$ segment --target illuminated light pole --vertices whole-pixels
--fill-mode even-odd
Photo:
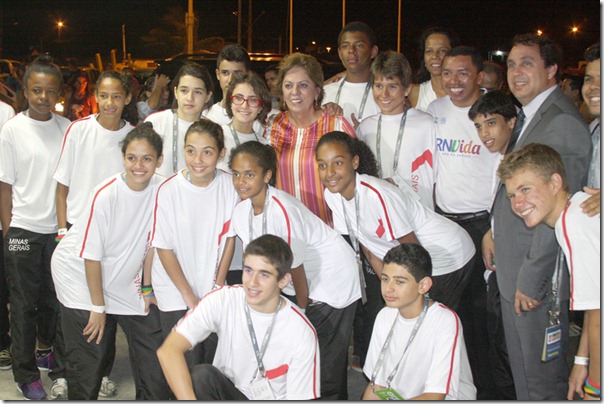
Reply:
[[[58,21],[57,25],[58,31],[58,41],[62,40],[61,39],[61,31],[64,25],[64,24],[62,21]]]
[[[537,35],[540,36],[544,35],[543,34],[543,31],[539,29],[537,31]]]
[[[577,26],[573,26],[571,29],[571,33],[576,34],[578,33],[579,29]]]

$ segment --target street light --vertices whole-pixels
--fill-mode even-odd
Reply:
[[[61,29],[63,28],[64,24],[62,21],[58,21],[57,25],[58,31],[58,38],[59,42],[61,38]]]
[[[579,29],[577,26],[573,26],[571,29],[571,32],[574,34],[578,33]]]
[[[543,31],[539,29],[537,31],[537,35],[540,36],[544,35],[543,34]]]

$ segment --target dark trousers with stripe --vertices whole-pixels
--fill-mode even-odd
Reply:
[[[40,379],[40,374],[35,361],[36,338],[50,346],[54,345],[58,321],[58,303],[51,274],[50,261],[56,245],[55,234],[40,234],[18,228],[12,227],[8,229],[4,244],[5,266],[10,296],[10,318],[12,342],[11,353],[13,357],[13,373],[15,381],[19,383],[29,383]],[[60,362],[62,354],[60,347],[55,347],[55,356]]]
[[[157,306],[152,305],[147,316],[129,315],[107,315],[104,336],[99,344],[94,341],[87,343],[87,337],[81,334],[88,323],[90,312],[85,310],[71,309],[61,305],[62,327],[65,340],[68,388],[68,395],[70,400],[90,400],[97,399],[98,394],[107,364],[111,359],[111,343],[115,344],[115,336],[118,323],[122,329],[128,342],[130,364],[135,386],[135,400],[165,400],[169,398],[169,388],[162,371],[157,357],[156,351],[163,342]]]
[[[1,239],[0,252],[0,350],[8,349],[11,344],[11,338],[9,334],[10,326],[8,305],[9,301],[9,290],[5,271],[4,258],[4,239]]]

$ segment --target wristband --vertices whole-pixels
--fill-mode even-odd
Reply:
[[[100,314],[105,313],[106,306],[104,305],[99,306],[95,305],[91,305],[91,311]]]
[[[578,365],[582,365],[586,366],[589,365],[589,358],[587,357],[579,356],[575,356],[574,359],[574,364]]]
[[[58,236],[62,236],[66,235],[67,231],[67,228],[61,228],[59,229],[58,230]]]

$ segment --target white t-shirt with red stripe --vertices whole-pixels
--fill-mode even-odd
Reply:
[[[395,115],[378,115],[367,118],[356,129],[357,136],[367,144],[377,158],[377,135],[378,121],[381,116],[380,152],[381,160],[382,178],[392,178],[397,185],[403,180],[421,197],[420,202],[434,211],[433,190],[436,177],[436,126],[431,115],[413,108],[408,110],[398,159],[397,171],[393,170],[396,146],[403,113]]]
[[[40,121],[29,118],[26,111],[17,115],[5,123],[0,130],[0,181],[12,186],[12,216],[10,226],[27,230],[40,234],[51,234],[57,232],[56,206],[55,202],[56,190],[56,181],[51,178],[59,158],[63,136],[70,123],[68,119],[53,113],[49,121]]]
[[[269,202],[266,214],[267,224],[267,233],[281,237],[291,246],[293,254],[293,269],[303,264],[309,286],[309,297],[328,304],[336,308],[344,308],[361,298],[359,275],[354,252],[344,238],[315,215],[298,200],[285,192],[269,186]],[[232,235],[237,234],[241,239],[245,248],[250,241],[249,215],[252,208],[251,200],[247,199],[236,205],[232,219]],[[253,216],[253,239],[262,235],[263,214]],[[289,295],[296,295],[291,283],[282,291]]]
[[[399,188],[383,180],[363,174],[356,174],[356,189],[359,195],[359,210],[361,221],[357,234],[357,222],[354,198],[347,202],[340,194],[334,194],[325,188],[325,200],[333,213],[335,230],[342,234],[349,234],[344,216],[343,200],[346,211],[346,216],[359,241],[381,260],[391,248],[399,245],[398,239],[414,231],[420,243],[431,255],[433,267],[433,276],[444,275],[458,270],[472,258],[475,252],[475,247],[468,233],[457,224],[427,208],[415,199],[413,191],[403,183]]]
[[[218,333],[218,344],[213,363],[243,394],[252,399],[250,384],[258,367],[247,324],[244,308],[246,303],[244,286],[226,286],[211,292],[204,296],[196,307],[180,320],[174,330],[187,339],[193,346],[203,341],[213,332]],[[299,308],[286,299],[281,297],[283,305],[277,316],[263,360],[267,376],[276,400],[307,400],[319,398],[320,393],[320,359],[317,335],[314,328],[306,317],[301,313]],[[260,313],[250,309],[251,318],[258,343],[261,344],[275,313]]]
[[[84,211],[92,189],[100,182],[108,177],[124,170],[120,141],[135,127],[126,122],[122,128],[116,131],[107,130],[97,122],[98,113],[76,121],[71,124],[65,134],[60,158],[53,177],[58,182],[70,188],[67,198],[67,222],[73,224]]]
[[[476,393],[463,336],[462,326],[456,312],[435,301],[428,309],[424,320],[406,353],[400,366],[391,383],[391,387],[405,399],[411,398],[427,392],[446,394],[445,400],[476,400]],[[375,321],[366,361],[363,370],[365,375],[371,380],[379,355],[396,317],[394,332],[383,362],[376,376],[375,383],[381,386],[387,386],[387,379],[400,360],[417,319],[404,319],[396,308],[385,307],[378,314]]]
[[[578,311],[600,309],[601,296],[600,291],[601,276],[600,245],[601,240],[600,225],[600,214],[590,217],[583,213],[580,204],[591,196],[583,192],[577,192],[569,201],[567,206],[555,224],[556,238],[564,253],[568,269],[570,273],[570,309]]]
[[[91,311],[90,291],[87,285],[84,258],[101,262],[104,299],[107,313],[123,315],[144,315],[144,302],[140,292],[142,277],[142,264],[148,248],[155,195],[158,186],[164,178],[155,174],[146,190],[134,191],[127,186],[120,173],[107,179],[94,188],[84,212],[67,233],[55,249],[51,262],[51,269],[58,300],[67,308]]]
[[[152,247],[173,250],[184,274],[194,293],[199,297],[212,290],[218,261],[222,256],[227,238],[233,209],[239,198],[232,184],[231,175],[218,169],[215,177],[210,185],[204,188],[196,186],[189,182],[180,171],[169,178],[159,187],[154,212],[154,221],[152,233]],[[163,311],[185,310],[187,306],[182,296],[165,270],[157,253],[153,261],[152,282],[159,309]]]
[[[150,114],[144,121],[152,123],[154,130],[163,138],[163,163],[155,172],[169,178],[175,172],[173,168],[174,164],[173,158],[174,138],[174,112],[169,109]],[[186,168],[186,164],[184,158],[184,143],[185,135],[188,129],[193,123],[177,118],[176,151],[177,167],[177,171]]]

